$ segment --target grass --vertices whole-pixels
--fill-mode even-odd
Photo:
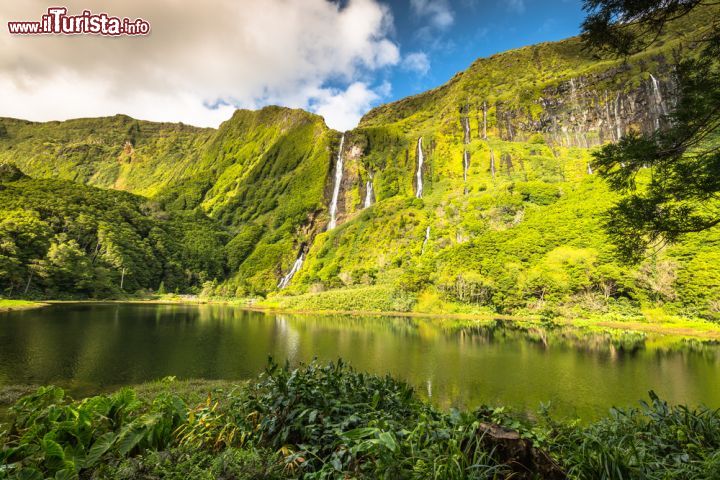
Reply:
[[[38,308],[48,305],[45,303],[22,300],[16,300],[0,299],[0,312],[4,312],[31,309]]]

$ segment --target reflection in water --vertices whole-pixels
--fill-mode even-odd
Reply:
[[[649,338],[637,333],[602,334],[555,327],[526,327],[495,321],[484,324],[404,318],[273,315],[216,305],[187,306],[169,305],[77,304],[0,315],[0,384],[57,383],[80,395],[174,375],[181,378],[242,379],[255,377],[266,365],[268,356],[295,364],[318,358],[323,361],[342,358],[358,369],[382,374],[390,373],[416,386],[419,392],[441,406],[476,407],[483,403],[500,404],[534,410],[542,403],[551,402],[557,413],[588,418],[604,413],[610,406],[633,405],[652,389],[672,402],[705,403],[714,407],[720,406],[720,389],[716,380],[720,365],[719,346],[698,342],[667,342],[666,337]]]

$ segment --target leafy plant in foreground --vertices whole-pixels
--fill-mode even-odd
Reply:
[[[650,403],[641,402],[641,408],[625,409],[611,409],[610,416],[583,428],[558,428],[558,434],[551,442],[558,456],[566,466],[571,477],[581,479],[606,479],[610,480],[635,479],[655,480],[675,478],[690,479],[702,479],[717,478],[720,473],[720,411],[704,407],[693,409],[680,405],[672,406],[659,398],[654,392],[650,392]]]

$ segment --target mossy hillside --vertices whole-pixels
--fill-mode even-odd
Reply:
[[[15,160],[22,171],[33,176],[61,178],[144,194],[153,197],[161,208],[178,212],[198,209],[224,226],[235,241],[229,243],[225,255],[230,259],[235,273],[244,280],[235,283],[254,292],[264,292],[276,286],[278,276],[287,262],[292,263],[300,244],[310,239],[318,227],[313,221],[323,210],[332,147],[337,135],[326,127],[322,118],[303,111],[277,107],[270,107],[257,111],[239,110],[217,130],[137,121],[124,116],[42,124],[3,119],[4,133],[0,141],[0,158]],[[207,280],[222,280],[227,277],[223,270],[216,270]]]
[[[589,173],[590,151],[586,149],[553,147],[540,143],[473,140],[467,147],[472,152],[467,180],[463,180],[461,148],[443,147],[451,143],[436,135],[431,137],[436,149],[425,154],[428,165],[423,199],[413,197],[412,173],[396,177],[405,184],[405,192],[348,215],[336,229],[317,236],[305,264],[285,294],[383,284],[425,299],[413,308],[423,311],[436,310],[431,299],[447,311],[467,311],[454,305],[468,305],[498,313],[602,314],[613,313],[635,315],[642,308],[661,305],[671,313],[714,318],[717,313],[718,282],[711,263],[720,235],[715,229],[650,256],[639,266],[621,264],[602,227],[604,213],[617,198],[598,177]],[[399,164],[412,154],[409,145],[399,155]],[[316,301],[305,297],[299,304],[306,307]],[[495,175],[491,170],[490,150],[495,160]],[[426,244],[425,237],[428,226],[431,232]]]
[[[650,73],[667,75],[675,55],[689,54],[686,47],[703,21],[697,14],[672,24],[655,49],[624,61],[600,61],[583,50],[579,39],[528,47],[480,60],[439,89],[377,108],[364,117],[359,128],[347,134],[345,151],[360,150],[361,155],[347,153],[345,169],[356,177],[345,189],[345,206],[340,202],[340,226],[317,237],[305,264],[286,293],[313,292],[367,285],[386,285],[414,292],[421,301],[414,308],[426,310],[435,303],[451,309],[458,303],[503,313],[532,312],[577,314],[583,312],[628,314],[659,305],[674,313],[717,317],[718,282],[708,263],[714,256],[720,234],[714,230],[652,254],[639,266],[621,265],[602,227],[604,213],[617,198],[592,174],[591,149],[560,146],[546,131],[521,131],[542,114],[543,98],[549,91],[568,96],[570,79],[593,79],[595,83],[585,82],[585,90],[619,92],[635,90],[647,98]],[[424,198],[416,200],[417,140],[422,136],[424,158]],[[495,116],[497,107],[526,112],[530,120],[514,117],[510,129]],[[372,171],[377,203],[366,210],[359,201]],[[484,102],[488,104],[487,140],[482,137],[481,115],[474,109]],[[583,115],[578,104],[567,106],[565,114]],[[470,155],[466,180],[463,175],[464,151]],[[471,138],[466,138],[462,124],[468,118]],[[625,132],[643,127],[627,123]],[[431,235],[423,248],[427,227]]]
[[[275,107],[268,107],[258,111],[239,110],[221,126],[196,165],[189,169],[186,180],[161,192],[156,198],[170,208],[200,208],[234,233],[226,248],[226,253],[232,269],[229,280],[218,290],[225,295],[263,294],[276,288],[278,280],[293,262],[301,245],[310,241],[319,227],[328,220],[317,218],[323,215],[331,165],[331,157],[339,136],[326,127],[322,118],[304,111]],[[216,279],[222,283],[223,276]]]
[[[203,146],[213,133],[213,129],[203,129],[182,124],[156,123],[137,120],[124,115],[117,115],[113,117],[79,119],[60,122],[37,123],[0,117],[0,161],[14,163],[25,173],[36,178],[57,178],[109,188],[126,190],[145,195],[151,195],[181,177],[188,164],[196,163]]]
[[[222,287],[230,294],[262,294],[275,289],[279,278],[289,269],[303,244],[308,244],[327,221],[325,197],[331,187],[329,180],[333,150],[337,149],[338,135],[327,128],[322,118],[299,110],[276,109],[282,115],[286,115],[284,123],[260,121],[274,126],[275,138],[255,141],[255,145],[265,145],[262,153],[248,156],[248,162],[238,162],[219,176],[205,196],[202,206],[212,217],[236,231],[237,235],[228,245],[227,252],[237,269],[228,283]],[[236,135],[228,135],[221,150],[227,152],[244,143]],[[263,131],[258,127],[250,131]]]

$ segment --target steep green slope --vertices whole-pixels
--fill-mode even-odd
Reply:
[[[673,66],[678,56],[692,54],[692,41],[703,21],[703,12],[673,24],[654,49],[624,60],[599,61],[583,50],[578,39],[523,48],[479,61],[438,89],[373,109],[347,137],[338,229],[318,236],[290,291],[318,293],[279,301],[284,306],[299,308],[338,308],[337,294],[327,289],[367,287],[356,293],[387,297],[373,305],[405,305],[408,292],[416,298],[415,310],[468,312],[483,309],[503,313],[540,312],[547,314],[611,313],[626,314],[663,306],[666,311],[717,318],[719,310],[720,278],[711,267],[717,260],[720,230],[716,229],[687,239],[684,243],[650,254],[639,267],[620,264],[601,226],[603,214],[616,198],[592,172],[591,148],[634,131],[651,132],[662,125],[675,100],[676,88]],[[369,181],[377,203],[364,209]],[[419,173],[422,179],[422,198],[416,198]],[[422,142],[423,168],[418,172],[420,161],[419,138]]]
[[[225,295],[264,294],[275,289],[279,278],[290,268],[297,254],[323,225],[318,219],[324,208],[330,168],[333,143],[337,141],[337,134],[326,127],[322,118],[300,110],[269,107],[257,112],[238,111],[230,121],[223,124],[196,168],[198,172],[189,182],[205,181],[209,188],[204,192],[200,205],[203,210],[237,233],[227,246],[228,260],[232,272],[230,282],[224,284],[220,292]],[[178,189],[159,196],[173,204],[189,190],[182,185]]]
[[[199,209],[227,228],[231,235],[226,252],[233,282],[227,293],[265,293],[275,288],[283,271],[290,268],[298,251],[319,227],[315,220],[325,203],[323,199],[330,166],[331,146],[338,136],[326,127],[322,118],[303,111],[277,107],[268,107],[255,112],[239,110],[217,130],[139,121],[123,116],[41,124],[10,119],[0,119],[0,161],[13,161],[26,173],[34,177],[59,178],[110,188],[125,190],[154,198],[162,207],[174,211]],[[208,279],[222,281],[227,275],[217,273]]]
[[[38,123],[12,119],[0,118],[0,161],[13,163],[30,176],[37,178],[57,178],[109,188],[125,190],[144,195],[150,195],[183,177],[185,169],[196,163],[204,146],[214,131],[210,129],[201,129],[180,124],[167,124],[139,121],[123,115],[117,115],[113,117],[71,120],[63,122]]]

